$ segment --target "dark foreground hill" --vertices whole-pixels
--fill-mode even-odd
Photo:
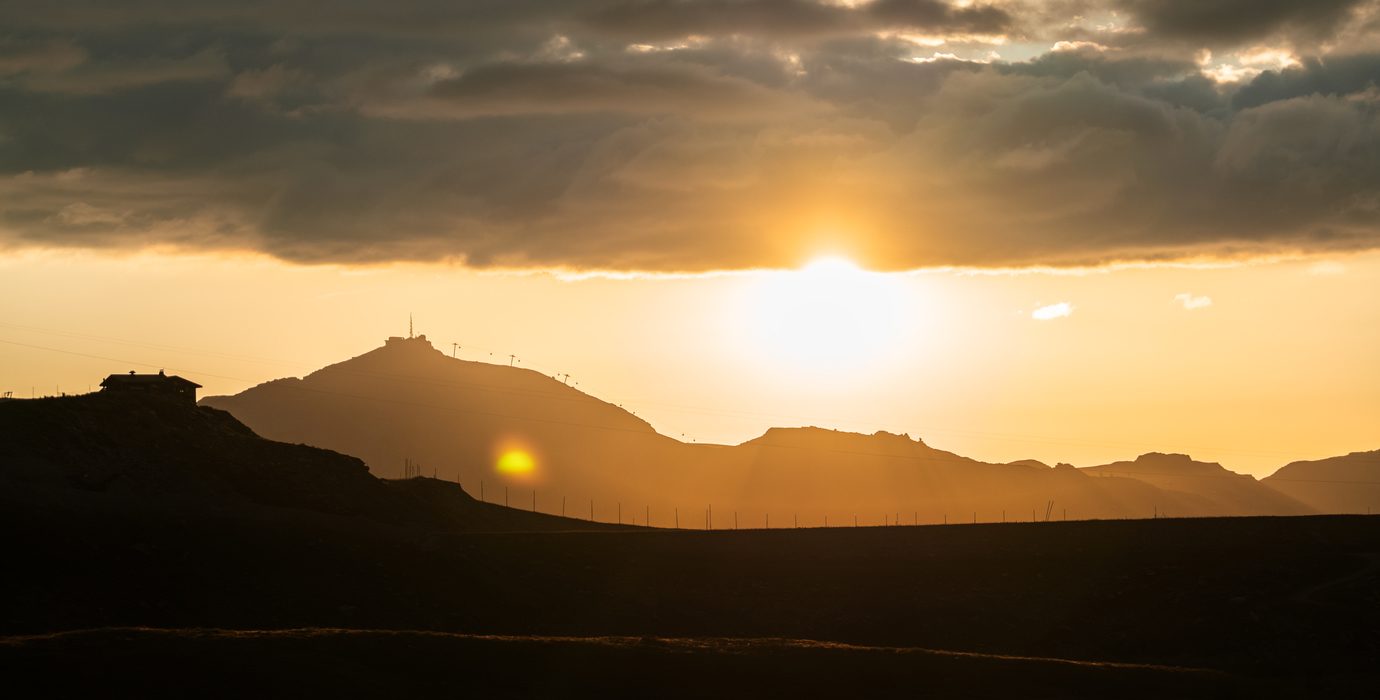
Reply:
[[[524,530],[600,526],[477,503],[455,484],[426,479],[387,481],[374,477],[360,460],[324,449],[262,439],[226,412],[151,396],[132,396],[104,392],[82,396],[0,402],[0,488],[46,501],[77,499],[91,507],[113,510],[157,507],[210,508],[229,512],[274,509],[358,518],[383,524],[417,526],[442,530],[509,529]]]
[[[362,458],[377,475],[398,475],[406,458],[473,487],[484,481],[495,493],[504,486],[536,491],[549,512],[564,498],[583,507],[593,501],[598,519],[614,522],[619,502],[660,526],[706,522],[711,505],[720,516],[715,523],[787,524],[860,523],[979,521],[1151,517],[1158,512],[1181,516],[1298,514],[1316,512],[1291,498],[1218,466],[1190,478],[1160,478],[1154,469],[1107,469],[1095,472],[1028,461],[1006,464],[986,463],[935,448],[910,436],[881,433],[867,435],[812,428],[773,428],[760,437],[736,446],[686,444],[662,435],[626,411],[531,370],[454,359],[434,349],[424,338],[391,339],[385,346],[302,377],[274,380],[233,396],[207,397],[203,404],[225,409],[268,438],[317,445]],[[520,478],[499,475],[493,467],[500,452],[516,445],[535,457],[536,470]]]
[[[255,631],[118,628],[0,639],[0,657],[20,670],[6,680],[46,689],[48,697],[108,695],[113,686],[130,696],[261,697],[637,697],[678,698],[919,696],[1058,698],[1075,697],[1162,698],[1259,696],[1279,687],[1208,670],[1138,665],[1072,663],[1061,660],[955,653],[917,648],[852,645],[804,640],[719,638],[481,636],[434,632],[326,629]]]
[[[259,439],[223,412],[101,396],[0,403],[0,546],[7,567],[0,594],[0,664],[11,687],[42,687],[52,697],[118,694],[227,695],[559,694],[562,680],[578,694],[606,690],[643,695],[879,695],[904,690],[967,697],[1217,697],[1285,692],[1304,697],[1369,687],[1380,680],[1380,517],[1330,516],[714,531],[605,528],[475,502],[451,485],[431,480],[379,481],[349,456]]]
[[[1210,669],[1227,676],[1233,688],[1355,686],[1379,681],[1374,663],[1380,648],[1380,519],[1363,516],[1159,520],[739,531],[633,531],[522,533],[450,533],[307,511],[274,509],[265,514],[172,507],[119,508],[95,498],[47,501],[0,493],[0,542],[10,574],[0,601],[0,632],[15,636],[107,627],[404,630],[524,637],[776,638],[1025,657]],[[593,661],[576,649],[567,657],[536,639],[511,643],[417,641],[413,636],[368,637],[353,645],[331,640],[172,642],[97,634],[87,637],[11,642],[0,665],[51,669],[67,661],[79,673],[146,649],[130,666],[166,675],[169,644],[202,659],[170,673],[211,666],[220,655],[266,665],[266,684],[315,682],[292,671],[315,672],[337,662],[345,679],[433,688],[487,678],[477,689],[529,688],[536,672],[601,686],[634,678],[622,664],[637,660],[684,674],[693,656],[655,646],[600,650]],[[751,691],[766,694],[784,677],[790,690],[810,696],[820,669],[878,672],[855,680],[863,694],[881,693],[887,677],[922,683],[885,651],[856,656],[781,654],[767,645],[760,656],[710,653],[699,669],[731,668],[764,680]],[[916,662],[935,671],[941,689],[970,673],[985,674],[975,688],[1048,697],[1076,695],[1083,675],[1068,667],[1067,684],[1031,690],[1040,675],[1033,666],[954,659]],[[1129,698],[1160,687],[1171,697],[1194,695],[1139,681],[1132,672],[1123,678]],[[790,665],[808,657],[820,664],[792,675]],[[426,668],[394,663],[399,658],[434,659]],[[1084,666],[1097,679],[1117,676]],[[294,656],[269,661],[284,648]]]

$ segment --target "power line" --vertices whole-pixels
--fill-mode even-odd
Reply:
[[[495,412],[429,404],[292,385],[283,385],[285,389],[304,392],[453,413],[463,413],[510,419],[647,435],[647,431],[623,427],[499,413]],[[790,449],[858,456],[879,457],[921,463],[932,463],[953,465],[962,463],[999,467],[1011,465],[982,462],[957,455],[943,457],[899,454],[750,441],[739,445],[777,449]],[[115,358],[18,343],[14,341],[0,340],[1,342],[57,352],[142,366],[155,366]],[[1232,474],[1224,475],[1192,475],[1140,472],[1145,475],[1213,477],[1233,479],[1246,478],[1256,483],[1261,483],[1249,475]],[[1291,479],[1280,479],[1281,481],[1353,484],[1380,484],[1380,482]],[[1092,472],[1132,478],[1136,475],[1107,472]],[[181,368],[170,368],[177,372],[197,373]],[[650,434],[676,442],[670,438],[654,432]],[[238,380],[238,378],[220,376],[224,378]]]
[[[1163,450],[1167,446],[1148,443],[1065,438],[987,431],[964,430],[923,425],[916,430],[923,435],[944,434],[969,436],[986,439],[1057,445]],[[874,425],[883,421],[879,419],[866,420],[856,417],[803,416],[686,405],[635,398],[622,403],[656,407],[687,413],[698,413],[712,415],[761,417],[773,422],[800,421],[813,424],[825,423],[830,424]],[[92,339],[234,360],[318,370],[315,366],[291,362],[134,341],[90,334],[69,332],[10,323],[0,322],[1,326],[76,338]],[[350,372],[359,376],[385,377],[395,381],[420,381],[431,385],[479,388],[558,400],[583,402],[585,397],[545,391],[534,388],[522,389],[469,382],[441,382],[396,374],[337,369],[337,372]],[[1215,452],[1257,457],[1277,457],[1292,458],[1295,453],[1198,445],[1177,444],[1169,447],[1175,450]],[[231,379],[253,385],[256,381],[203,372],[198,372],[204,376]],[[490,355],[500,351],[469,345],[473,349],[484,350]],[[80,356],[84,354],[47,348],[42,348]],[[452,342],[453,353],[462,345]],[[516,355],[508,355],[512,366]],[[131,363],[141,366],[154,366],[147,363]]]
[[[462,413],[533,422],[648,435],[648,429],[587,423],[575,421],[507,414],[483,410],[431,404],[306,387],[296,384],[281,384],[276,388],[455,413]],[[738,445],[782,449],[791,449],[922,462],[953,464],[957,462],[1001,467],[1009,464],[987,462],[957,455],[938,457],[772,443],[753,440]],[[551,393],[461,382],[436,382],[418,377],[385,373],[337,369],[341,373],[417,382],[433,386],[461,386],[481,388],[552,399],[584,402],[592,398],[585,394],[579,397],[562,396]],[[253,384],[252,380],[173,366],[153,364],[8,340],[0,339],[1,343],[58,353],[144,367],[155,367],[193,375],[211,377]],[[1193,476],[1227,478],[1245,477],[1260,482],[1250,475],[1233,473],[1228,475],[1196,475],[1162,474],[1166,476]],[[1315,481],[1322,483],[1369,484],[1380,482],[1312,480],[1290,480],[1281,478],[1280,481]],[[652,434],[677,444],[686,444],[652,430]],[[1364,464],[1380,464],[1380,460],[1360,462]]]
[[[203,372],[167,365],[127,360],[105,356],[66,350],[15,341],[0,339],[0,343],[36,349],[70,355],[121,363],[143,367],[158,368],[178,372],[243,382],[249,381],[242,378]]]
[[[807,416],[688,405],[634,397],[622,403],[668,409],[684,413],[765,418],[773,422],[797,421],[814,424],[871,426],[884,421],[876,418],[825,416]],[[299,368],[316,371],[319,367],[302,363],[143,342],[85,333],[78,333],[3,322],[0,326],[81,339],[90,339],[239,361]],[[1105,447],[1125,447],[1135,449],[1165,449],[1164,445],[1145,443],[1063,438],[999,432],[953,429],[930,425],[917,428],[924,435],[942,434],[961,435],[987,439],[1062,445]],[[482,388],[571,401],[584,401],[580,398],[533,389],[518,389],[467,382],[444,382],[446,386]],[[1292,457],[1292,453],[1273,451],[1177,444],[1172,449],[1187,450],[1200,450],[1261,457],[1279,456]],[[431,384],[442,384],[404,375],[348,370],[356,375],[385,377],[398,381],[424,381]],[[469,344],[451,342],[454,357],[458,348],[466,347],[487,352],[491,356],[502,351]],[[204,376],[227,378],[222,375],[200,372]],[[245,379],[235,379],[252,385],[259,382]],[[144,363],[133,363],[142,366],[154,366]]]
[[[15,329],[83,340],[94,340],[141,347],[171,351],[181,353],[247,362],[282,366],[301,367],[307,366],[300,363],[284,361],[284,360],[232,354],[216,351],[145,342],[85,333],[78,333],[16,324],[0,321],[0,326]]]
[[[1114,472],[1098,467],[1092,467],[1081,470],[1095,474],[1103,474],[1115,477],[1134,478],[1145,476],[1157,476],[1173,478],[1216,478],[1236,480],[1245,478],[1260,484],[1266,480],[1284,482],[1374,485],[1380,485],[1380,481],[1355,480],[1300,479],[1271,476],[1264,479],[1256,479],[1248,474],[1242,474],[1233,472],[1228,474],[1190,474],[1163,472],[1138,471],[1130,472]],[[1353,460],[1352,464],[1375,465],[1380,465],[1380,460]]]

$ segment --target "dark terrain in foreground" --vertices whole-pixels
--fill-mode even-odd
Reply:
[[[1168,696],[1183,697],[1188,690],[1271,688],[1361,687],[1377,681],[1380,620],[1380,519],[1348,516],[717,532],[439,533],[285,514],[205,515],[170,510],[127,513],[4,505],[2,523],[11,574],[2,619],[9,635],[118,626],[251,629],[324,628],[423,630],[519,636],[775,637],[1032,657],[1211,669],[1225,675],[1213,681],[1170,674]],[[747,647],[747,657],[705,649],[677,651],[655,646],[586,648],[571,657],[538,640],[497,642],[363,633],[358,637],[171,641],[158,636],[94,633],[8,646],[2,653],[28,674],[63,666],[83,673],[127,658],[119,673],[174,680],[198,667],[214,679],[251,669],[272,688],[303,672],[301,683],[346,684],[345,679],[315,677],[336,665],[373,683],[440,688],[453,681],[468,689],[522,687],[574,665],[570,682],[600,687],[656,680],[649,667],[698,678],[690,687],[735,689],[697,671],[726,667],[754,692],[784,686],[809,694],[821,675],[842,690],[851,682],[876,690],[898,683],[956,683],[974,673],[983,677],[975,688],[1029,691],[1038,678],[1050,688],[1125,682],[1137,695],[1149,688],[1138,673],[952,657],[898,660],[888,653],[842,653]],[[389,663],[392,657],[407,657],[418,665]]]
[[[596,638],[483,636],[431,632],[324,629],[261,631],[132,629],[119,628],[0,640],[0,651],[31,674],[52,677],[46,688],[53,694],[102,694],[118,687],[124,694],[211,697],[255,697],[268,692],[299,697],[329,695],[381,697],[480,695],[487,697],[569,697],[590,694],[592,688],[607,697],[771,697],[779,695],[853,697],[889,692],[910,697],[998,697],[1018,691],[1021,697],[1224,697],[1268,690],[1265,683],[1206,670],[962,654],[916,648],[874,647],[780,639],[613,637]]]
[[[599,689],[622,695],[842,695],[1208,697],[1269,694],[1303,696],[1372,688],[1380,679],[1380,518],[1363,516],[1268,517],[706,532],[610,528],[479,504],[452,485],[425,479],[388,483],[371,477],[357,460],[323,450],[263,441],[222,412],[169,406],[130,406],[104,399],[0,407],[0,541],[6,564],[0,615],[0,665],[12,687],[42,688],[44,696],[137,695],[479,694],[564,695]]]

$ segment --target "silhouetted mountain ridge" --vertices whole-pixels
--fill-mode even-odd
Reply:
[[[906,435],[880,431],[870,434],[845,431],[814,426],[800,427],[771,427],[760,436],[745,442],[741,446],[762,446],[798,449],[811,449],[844,452],[853,451],[886,455],[922,455],[941,452],[926,445],[923,440]]]
[[[552,528],[554,519],[477,503],[455,484],[423,479],[389,482],[374,477],[360,459],[322,448],[264,440],[224,410],[194,406],[156,396],[102,392],[88,395],[0,403],[0,479],[12,490],[98,494],[109,501],[137,505],[173,500],[223,508],[262,507],[295,509],[335,516],[357,517],[392,524],[414,524],[443,529]],[[575,524],[564,520],[561,528]]]
[[[421,338],[390,339],[384,346],[312,373],[294,383],[268,382],[234,396],[205,398],[204,403],[228,410],[267,437],[322,446],[361,457],[376,473],[397,474],[406,458],[474,487],[479,482],[535,494],[551,503],[559,497],[594,509],[599,519],[613,520],[624,504],[661,524],[673,524],[675,512],[686,510],[705,522],[712,503],[741,512],[753,522],[765,524],[771,512],[810,513],[811,522],[868,513],[866,521],[892,522],[908,511],[912,521],[943,521],[949,514],[966,512],[969,519],[998,520],[1003,514],[1035,511],[1034,516],[1143,517],[1166,512],[1178,515],[1299,514],[1313,509],[1246,476],[1179,454],[1149,452],[1133,460],[1082,469],[1027,460],[995,465],[937,449],[920,439],[884,431],[866,434],[815,427],[775,427],[737,446],[688,444],[666,437],[629,412],[531,370],[450,358]],[[537,468],[522,478],[494,472],[497,455],[515,446],[533,455]]]
[[[1261,482],[1322,512],[1349,513],[1380,512],[1380,450],[1350,453],[1346,455],[1316,460],[1296,461],[1281,468]]]
[[[1182,494],[1201,503],[1213,502],[1235,511],[1258,509],[1277,515],[1297,515],[1317,512],[1306,505],[1267,486],[1249,475],[1232,472],[1220,464],[1198,461],[1185,454],[1151,452],[1139,455],[1136,459],[1082,469],[1085,473],[1135,478],[1169,492]],[[1184,513],[1170,510],[1171,506],[1159,506],[1159,512],[1180,515]]]
[[[549,406],[513,404],[514,417],[557,419],[566,418],[574,422],[590,420],[587,411],[593,411],[598,425],[582,426],[656,433],[651,425],[623,409],[582,392],[535,370],[451,358],[433,347],[423,336],[413,338],[393,338],[383,346],[342,362],[326,366],[305,376],[292,386],[303,390],[328,392],[339,386],[345,390],[359,388],[361,383],[383,382],[402,395],[415,388],[461,391],[489,392],[544,400]],[[529,416],[523,412],[537,409],[539,415]],[[446,410],[464,411],[464,407],[450,406]]]
[[[589,458],[604,463],[626,459],[620,447],[630,439],[640,446],[673,442],[655,432],[647,422],[618,407],[532,370],[455,359],[442,354],[421,337],[391,339],[386,345],[291,381],[268,381],[234,396],[206,397],[201,403],[230,411],[268,438],[323,445],[363,458],[379,474],[401,474],[404,461],[420,462],[425,470],[441,466],[450,477],[460,473],[469,483],[479,479],[479,465],[491,464],[505,436],[521,442],[528,432],[539,432],[543,443],[528,448],[559,450],[582,448]],[[590,435],[618,435],[609,454],[589,447]]]

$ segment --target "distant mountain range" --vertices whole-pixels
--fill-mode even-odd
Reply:
[[[1359,513],[1380,512],[1380,450],[1376,450],[1311,461],[1297,461],[1283,467],[1261,482],[1321,512],[1330,513]]]
[[[1318,512],[1357,512],[1380,500],[1379,487],[1352,482],[1380,482],[1376,453],[1291,465],[1264,482],[1180,455],[1148,454],[1131,461],[1080,469],[1062,464],[1053,467],[1031,460],[1002,464],[985,463],[933,448],[906,435],[849,433],[810,427],[769,429],[763,436],[735,446],[686,444],[660,434],[633,414],[532,370],[452,359],[419,338],[392,338],[384,346],[300,378],[276,379],[233,396],[206,397],[201,404],[226,410],[266,438],[317,446],[360,457],[379,476],[401,476],[405,463],[420,464],[422,473],[461,481],[468,492],[491,502],[538,503],[539,509],[639,524],[729,527],[811,525],[908,523],[1223,515],[1288,515]],[[536,468],[528,475],[500,474],[494,466],[507,449],[522,449],[534,457]],[[1324,480],[1317,474],[1346,476]]]

